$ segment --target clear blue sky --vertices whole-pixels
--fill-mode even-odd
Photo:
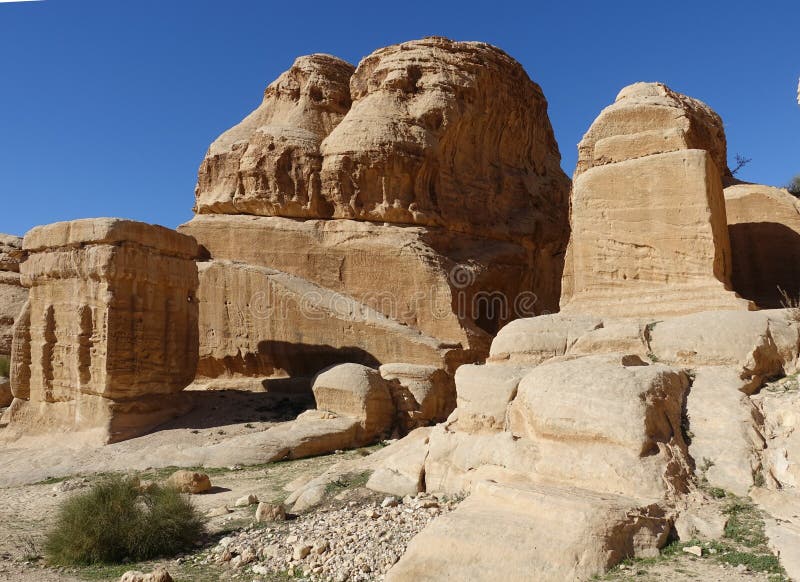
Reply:
[[[443,35],[459,40],[480,40],[498,45],[522,63],[547,96],[565,172],[573,173],[577,142],[601,109],[611,102],[620,88],[637,80],[660,81],[710,104],[725,120],[731,159],[737,151],[754,160],[741,174],[742,179],[779,185],[800,171],[800,109],[795,98],[800,65],[800,2],[680,1],[507,2],[494,0],[479,3],[424,1],[321,2],[233,0],[46,0],[42,2],[0,3],[0,232],[22,234],[36,224],[92,216],[122,216],[173,227],[190,218],[196,171],[210,142],[259,104],[263,89],[299,55],[325,51],[355,63],[380,46],[429,35]]]

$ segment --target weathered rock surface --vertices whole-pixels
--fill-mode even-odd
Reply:
[[[14,322],[27,298],[27,290],[23,288],[20,281],[19,270],[20,263],[25,260],[26,254],[22,247],[22,238],[0,234],[0,356],[7,356],[11,355],[12,329]]]
[[[445,420],[456,407],[456,391],[452,376],[439,367],[408,364],[404,363],[383,364],[379,369],[381,376],[390,383],[390,389],[397,412],[396,424],[404,435],[416,428]]]
[[[727,166],[727,146],[722,119],[705,103],[674,91],[663,84],[639,82],[623,88],[617,96],[614,103],[604,109],[584,136],[578,147],[579,155],[576,176],[593,167],[663,153],[694,149],[708,151],[721,176],[729,178],[730,172]]]
[[[7,407],[13,400],[13,393],[12,395],[10,380],[5,377],[0,377],[0,407]]]
[[[555,581],[586,579],[609,568],[626,556],[651,557],[665,542],[670,530],[669,521],[657,506],[643,506],[635,500],[599,494],[574,488],[556,488],[540,485],[512,486],[483,482],[455,511],[434,521],[413,540],[404,555],[387,576],[387,581],[398,582],[425,580],[440,580],[443,572],[455,580]]]
[[[298,58],[290,69],[267,87],[261,105],[239,124],[222,135],[212,144],[200,168],[196,193],[196,212],[301,217],[329,217],[332,210],[330,203],[322,197],[319,173],[322,167],[321,142],[342,119],[350,106],[350,77],[354,69],[350,64],[329,55],[315,54]]]
[[[731,254],[721,179],[727,175],[725,138],[720,118],[701,102],[675,93],[660,84],[639,83],[622,89],[616,103],[602,112],[579,144],[580,159],[573,184],[571,218],[572,232],[562,284],[561,311],[625,317],[672,315],[719,309],[748,309],[752,305],[731,292]]]
[[[167,481],[170,485],[176,488],[183,493],[196,494],[206,493],[211,490],[212,486],[209,476],[207,474],[185,470],[179,470],[172,474]]]
[[[732,255],[732,282],[734,290],[742,296],[753,301],[761,308],[777,308],[782,306],[781,289],[792,299],[800,298],[800,201],[783,189],[754,184],[739,183],[726,187],[724,192]]]
[[[490,351],[490,360],[535,365],[554,357],[564,355],[567,351],[583,334],[602,327],[602,320],[598,317],[587,315],[566,316],[561,314],[553,314],[538,317],[519,319],[510,323],[501,330],[493,342]]]
[[[360,429],[356,439],[366,445],[379,436],[390,432],[394,422],[395,410],[389,382],[383,378],[377,370],[356,363],[348,363],[335,366],[321,373],[315,378],[312,389],[319,410],[332,412],[338,415],[353,418],[359,421]]]
[[[195,374],[197,358],[196,241],[162,227],[115,219],[87,219],[38,227],[27,233],[23,247],[30,255],[21,270],[23,284],[30,289],[29,307],[22,315],[15,331],[14,359],[12,363],[12,389],[16,398],[8,414],[16,431],[92,430],[100,441],[116,441],[138,434],[174,415],[180,408],[174,395],[190,383]]]
[[[202,378],[219,378],[249,376],[310,376],[331,365],[350,361],[376,366],[383,362],[405,361],[413,364],[432,365],[446,369],[463,359],[461,346],[446,344],[435,338],[420,333],[346,296],[298,277],[264,267],[216,260],[198,263],[199,287],[198,291],[200,340],[198,374]]]
[[[522,237],[543,241],[561,238],[565,230],[568,181],[560,169],[560,156],[547,115],[547,103],[539,87],[530,80],[521,66],[501,50],[483,43],[451,41],[443,38],[427,38],[377,50],[360,63],[351,80],[352,109],[322,144],[324,159],[322,175],[323,188],[334,205],[334,216],[400,223],[440,226],[462,232],[475,232],[495,238]]]

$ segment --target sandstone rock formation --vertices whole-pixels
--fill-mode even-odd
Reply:
[[[800,298],[800,202],[786,190],[754,184],[738,183],[727,187],[724,191],[732,255],[732,282],[735,292],[764,308],[777,308],[782,306],[782,290],[792,299]]]
[[[212,144],[201,166],[196,191],[196,211],[201,214],[214,213],[310,217],[330,216],[332,209],[330,203],[322,197],[319,174],[322,166],[320,143],[343,118],[351,104],[349,81],[354,69],[350,64],[329,55],[316,54],[298,58],[290,69],[267,87],[262,104],[239,124],[222,135]]]
[[[729,175],[725,160],[726,146],[720,118],[704,104],[676,93],[661,84],[638,83],[622,89],[614,103],[602,112],[579,144],[580,157],[573,186],[571,217],[572,234],[562,288],[561,307],[564,312],[627,316],[673,315],[713,309],[748,309],[752,305],[731,293],[731,255],[721,177]]]
[[[12,429],[28,432],[63,430],[88,431],[102,442],[126,439],[166,420],[180,409],[175,397],[195,376],[198,343],[196,241],[162,227],[115,219],[88,219],[37,227],[26,235],[23,248],[30,254],[21,271],[23,284],[31,290],[28,306],[16,327],[12,368],[12,388],[15,398],[8,413]]]
[[[355,71],[343,61],[322,54],[301,58],[267,89],[263,103],[254,113],[213,143],[201,167],[196,194],[195,218],[179,230],[196,238],[208,252],[209,264],[201,266],[201,348],[199,378],[209,387],[208,379],[281,374],[312,375],[332,363],[353,361],[372,366],[399,362],[438,367],[451,373],[459,363],[485,357],[492,335],[510,319],[556,309],[568,229],[567,212],[569,181],[560,169],[560,156],[547,115],[547,104],[540,89],[513,59],[490,45],[431,38],[380,49],[362,61]],[[273,293],[248,294],[239,289],[269,288],[288,273],[298,294],[287,310]],[[310,329],[298,304],[310,304],[327,322]],[[385,318],[380,330],[363,319],[377,313]],[[432,349],[411,345],[414,333]],[[250,267],[274,270],[256,274]],[[408,332],[389,330],[395,323]],[[310,351],[326,357],[304,357]]]
[[[27,290],[22,287],[19,274],[20,263],[24,261],[26,253],[22,249],[22,238],[0,234],[0,356],[7,356],[11,355],[12,326],[27,297]]]

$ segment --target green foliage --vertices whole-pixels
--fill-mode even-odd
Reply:
[[[0,377],[4,377],[8,378],[10,373],[10,361],[8,357],[4,356],[0,356]]]
[[[369,479],[371,472],[369,471],[358,473],[352,473],[343,475],[327,484],[325,491],[326,495],[333,495],[345,490],[348,489],[360,487],[364,487]]]
[[[790,194],[800,197],[800,173],[794,177],[786,187]]]
[[[204,532],[204,521],[189,499],[173,487],[153,485],[141,490],[137,479],[119,475],[109,475],[97,483],[88,491],[70,498],[61,507],[54,526],[47,536],[44,551],[51,563],[66,565],[85,565],[101,563],[118,563],[124,560],[138,561],[172,555],[191,546]]]

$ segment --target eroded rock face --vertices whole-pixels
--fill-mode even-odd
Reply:
[[[572,232],[562,284],[561,311],[625,317],[636,316],[674,315],[716,309],[747,309],[753,306],[731,292],[731,255],[721,178],[729,172],[725,163],[725,140],[719,117],[699,101],[674,93],[662,85],[638,83],[621,90],[616,103],[602,112],[579,144],[580,159],[573,184],[571,218]]]
[[[15,236],[0,234],[0,356],[9,356],[11,352],[12,336],[12,327],[27,297],[27,290],[21,286],[19,273],[20,263],[24,261],[26,254],[22,247],[22,239]]]
[[[741,183],[728,186],[724,192],[732,255],[732,282],[734,290],[744,297],[753,301],[761,308],[780,308],[784,300],[781,289],[792,299],[800,297],[800,201],[785,190],[762,185]]]
[[[30,290],[29,305],[16,325],[12,377],[15,400],[11,408],[11,423],[21,430],[96,430],[101,441],[121,440],[154,426],[176,412],[175,403],[170,397],[184,388],[195,376],[198,343],[196,241],[162,227],[115,219],[88,219],[37,227],[27,234],[23,246],[30,256],[22,267],[22,281]]]
[[[428,38],[379,49],[360,63],[350,83],[354,106],[323,144],[323,186],[339,217],[436,226],[498,238],[516,237],[550,239],[563,236],[568,181],[560,169],[560,156],[547,115],[547,103],[539,87],[532,82],[519,64],[500,50],[484,43],[456,42],[441,38]]]
[[[212,213],[246,214],[300,217],[322,217],[331,215],[331,205],[322,197],[319,174],[322,164],[320,143],[341,120],[350,107],[349,79],[354,69],[350,64],[329,55],[315,54],[298,58],[290,69],[267,87],[262,104],[238,125],[224,133],[211,146],[200,168],[196,193],[195,211],[201,214]]]

